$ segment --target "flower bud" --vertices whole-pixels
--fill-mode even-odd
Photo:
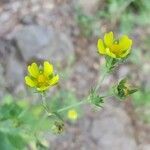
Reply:
[[[60,121],[55,121],[54,124],[53,124],[51,129],[53,133],[57,134],[61,134],[64,130],[65,126],[64,127],[64,122]]]
[[[116,95],[121,99],[125,98],[130,95],[136,92],[138,89],[134,87],[128,82],[126,78],[124,79],[122,79],[115,88],[115,92],[114,90],[115,94]]]
[[[73,121],[77,120],[78,116],[78,113],[76,109],[70,109],[67,113],[67,115],[68,119]]]

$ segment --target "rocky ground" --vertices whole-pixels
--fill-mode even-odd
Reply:
[[[84,0],[73,1],[67,0],[1,0],[0,3],[0,80],[0,97],[3,97],[4,93],[9,91],[15,95],[19,95],[23,96],[26,90],[23,81],[26,65],[34,61],[50,60],[59,68],[69,66],[70,62],[73,62],[70,69],[70,75],[66,85],[75,90],[77,95],[81,98],[87,94],[91,86],[95,84],[97,79],[99,66],[104,60],[96,55],[96,36],[88,40],[80,35],[80,31],[75,20],[75,5],[76,3],[81,5],[87,14],[92,14],[98,7],[98,1],[94,0],[88,3]],[[97,112],[93,112],[88,106],[84,107],[85,113],[85,117],[80,120],[75,124],[69,126],[66,134],[56,137],[52,135],[48,138],[50,142],[50,148],[53,150],[150,150],[150,126],[143,124],[138,118],[132,106],[131,100],[128,100],[123,104],[112,99],[107,101],[104,108]],[[127,74],[133,73],[135,78],[143,82],[148,80],[138,73],[138,69],[134,68],[130,64],[119,67],[119,73],[115,73],[104,82],[104,89],[108,87],[110,81],[114,81]],[[139,37],[140,31],[138,28],[134,35],[135,37]],[[104,32],[107,28],[103,27]]]

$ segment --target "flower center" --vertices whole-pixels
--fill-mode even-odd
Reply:
[[[38,85],[41,86],[47,86],[48,84],[48,79],[44,74],[40,74],[37,79]]]
[[[119,55],[121,53],[121,49],[119,44],[113,44],[110,48],[110,49],[114,54]]]
[[[40,83],[42,83],[46,81],[46,79],[44,75],[42,73],[40,76],[39,74],[38,81]]]

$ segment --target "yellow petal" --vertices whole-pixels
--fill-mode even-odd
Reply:
[[[38,86],[37,91],[41,92],[46,90],[51,86],[41,86],[43,87],[39,87]]]
[[[71,109],[70,111],[69,109],[67,116],[68,114],[68,118],[72,120],[76,120],[78,116],[78,114],[76,110],[75,109]]]
[[[49,61],[44,61],[44,75],[48,76],[52,74],[53,74],[53,65],[48,62]]]
[[[106,52],[105,51],[105,47],[103,42],[102,39],[98,39],[97,48],[98,48],[98,52],[101,54],[105,54]]]
[[[108,47],[112,45],[114,40],[113,32],[108,32],[110,33],[106,33],[104,36],[104,43],[107,45],[105,46],[109,46]]]
[[[119,56],[122,58],[123,58],[127,56],[131,51],[131,49],[129,49],[124,53]]]
[[[37,78],[37,77],[39,74],[39,69],[36,63],[32,63],[31,66],[28,66],[28,71],[32,77]]]
[[[132,40],[127,37],[129,36],[124,35],[120,38],[119,43],[119,44],[122,49],[123,50],[127,50],[131,48],[132,44]]]
[[[57,75],[53,77],[49,82],[49,83],[51,86],[57,84],[59,80],[59,75]]]
[[[106,54],[111,57],[114,58],[116,58],[116,55],[109,50],[109,48],[106,48]]]
[[[28,76],[25,77],[25,82],[28,86],[33,87],[37,86],[36,85],[36,83]]]

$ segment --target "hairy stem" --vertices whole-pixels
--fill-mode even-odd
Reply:
[[[77,103],[67,106],[58,110],[57,109],[57,113],[59,113],[67,110],[71,108],[79,106],[87,102],[88,101],[84,100],[82,101],[81,101]]]
[[[41,94],[42,101],[42,105],[44,109],[47,113],[49,115],[50,114],[49,109],[46,102],[46,98],[44,94]]]
[[[100,77],[98,83],[96,87],[96,91],[101,87],[103,82],[107,75],[107,71],[105,71],[101,77],[101,79]]]

